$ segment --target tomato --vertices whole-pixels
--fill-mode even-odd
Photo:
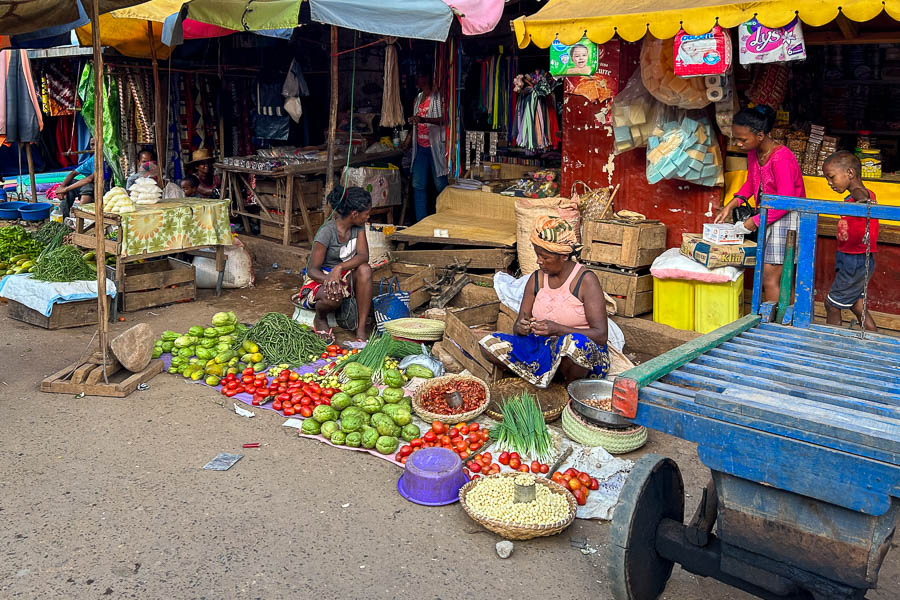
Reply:
[[[510,453],[505,451],[500,454],[498,458],[498,462],[503,465],[508,465],[510,461]]]
[[[300,404],[303,406],[312,406],[313,404],[313,400],[308,396],[305,395],[300,398]]]
[[[531,472],[536,474],[541,472],[540,471],[540,463],[537,461],[532,461],[530,466]]]
[[[460,460],[464,460],[468,459],[470,455],[469,452],[464,450],[464,451],[458,453]]]
[[[466,438],[469,443],[472,443],[481,442],[481,440],[480,435],[475,434],[471,434]]]
[[[322,353],[321,353],[320,357],[321,359],[325,359],[328,358],[328,354],[327,351]]]
[[[230,398],[236,395],[236,390],[226,388],[223,394]]]
[[[475,460],[473,460],[468,463],[470,471],[477,473],[481,472],[482,468],[482,467],[481,463]]]
[[[246,393],[251,394],[255,394],[258,388],[254,385],[246,385],[245,388]]]
[[[476,474],[472,476],[473,481],[475,479],[481,478],[480,477],[480,475],[478,474]]]
[[[299,373],[292,371],[291,371],[289,375],[289,380],[293,382],[299,381],[300,377]]]
[[[489,432],[486,430],[481,430],[480,432],[481,436],[481,440],[484,442],[488,441],[490,436],[489,437]]]
[[[483,444],[480,442],[476,442],[474,443],[470,443],[468,448],[472,451],[476,451],[481,448]]]
[[[500,466],[496,463],[492,465],[491,466],[488,473],[492,475],[500,472]]]
[[[283,414],[286,416],[292,416],[296,413],[295,412],[294,408],[292,406],[288,406],[283,409]]]
[[[427,442],[432,443],[436,440],[437,436],[433,430],[429,430],[424,434],[423,439]]]
[[[570,490],[574,491],[583,487],[581,483],[578,479],[573,477],[568,482],[568,486]]]
[[[444,435],[440,436],[440,441],[442,445],[449,445],[451,441],[451,439],[449,435]]]
[[[453,446],[454,448],[457,452],[462,452],[466,450],[468,446],[464,440],[456,440]]]
[[[407,463],[408,456],[403,456],[405,457],[400,457],[398,460],[400,463],[405,465],[406,461]]]
[[[468,425],[470,431],[478,431],[480,427],[480,423],[474,422]]]
[[[278,393],[283,393],[287,391],[287,386],[285,385],[279,385],[277,388]]]
[[[564,484],[564,482],[563,475],[558,471],[551,476],[551,480],[559,484]]]
[[[332,388],[322,389],[322,395],[328,398],[332,398],[336,392],[336,390]]]
[[[229,389],[235,389],[239,386],[239,382],[235,381],[229,381],[226,387]]]
[[[470,477],[470,472],[467,468],[463,468],[463,471],[466,477]]]
[[[310,382],[309,387],[316,393],[320,393],[322,389],[320,385],[319,384],[315,382]]]
[[[457,429],[458,427],[458,433],[463,436],[468,435],[469,431],[469,427],[468,427],[464,425],[460,426],[458,424]]]
[[[277,378],[279,382],[285,382],[289,381],[289,377],[290,371],[286,370],[283,370],[278,376]]]
[[[577,477],[581,484],[586,487],[590,485],[590,480],[591,480],[590,476],[586,473],[582,472],[580,472]]]
[[[573,494],[578,505],[585,506],[587,498],[584,489],[581,488],[573,490]]]
[[[355,355],[359,353],[359,350],[357,349],[353,349],[350,353]]]
[[[272,403],[272,408],[277,411],[281,411],[283,407],[282,403],[280,401],[276,400]]]
[[[337,355],[337,353],[333,351],[332,351],[328,353],[328,357],[331,358],[335,358]]]
[[[349,350],[345,349],[343,349],[342,348],[341,353],[343,356],[347,356],[349,354]]]
[[[572,468],[569,468],[565,470],[564,475],[568,476],[569,478],[573,477],[577,477],[578,471]]]
[[[480,462],[482,458],[482,454],[480,453],[478,453],[473,456],[473,460],[475,461],[479,461]]]
[[[438,420],[434,420],[432,424],[432,431],[436,434],[442,434],[446,432],[446,427],[444,423]]]
[[[521,458],[519,454],[516,452],[514,451],[510,453],[510,459],[513,459],[514,458],[518,460],[521,460]]]
[[[261,405],[265,404],[268,400],[266,396],[262,394],[255,394],[254,396],[254,400],[259,400],[259,405]]]
[[[595,478],[591,478],[589,488],[591,490],[598,490],[599,488],[599,483],[597,479]]]
[[[260,400],[258,397],[254,397],[251,402],[252,405],[255,406],[260,406]]]
[[[240,385],[235,389],[235,393],[244,393],[245,391],[245,390],[244,386]]]
[[[455,438],[460,436],[460,431],[455,427],[451,427],[449,430],[449,435],[451,438]]]
[[[521,464],[519,457],[511,455],[511,457],[509,460],[509,466],[514,470],[518,470]]]
[[[299,414],[305,418],[308,418],[312,416],[313,412],[313,411],[312,407],[308,406],[301,406],[299,410]]]
[[[337,344],[327,345],[326,351],[338,351],[340,350],[340,346],[336,345]]]
[[[543,474],[547,474],[549,471],[549,466],[546,464],[541,464],[540,467],[540,472]]]
[[[317,371],[317,374],[322,377],[326,376],[327,372],[325,369],[321,369]]]
[[[523,464],[518,467],[518,471],[523,473],[527,473],[530,471],[529,470],[528,466]]]
[[[250,376],[252,377],[256,375],[255,370],[251,367],[247,367],[240,373],[245,376]]]
[[[420,448],[423,444],[423,440],[420,438],[415,438],[410,441],[410,445],[415,448]]]

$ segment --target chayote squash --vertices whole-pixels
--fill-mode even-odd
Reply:
[[[420,430],[418,426],[414,424],[410,423],[402,427],[400,436],[404,441],[408,442],[420,436]]]
[[[362,438],[362,434],[359,432],[352,432],[347,434],[345,442],[348,447],[355,447],[357,448],[361,446]]]
[[[308,435],[319,435],[321,431],[321,426],[318,422],[313,419],[309,418],[310,419],[304,419],[301,426],[301,432]]]
[[[331,398],[331,405],[335,410],[342,411],[347,408],[351,405],[351,397],[347,394],[343,392],[339,392]]]
[[[351,396],[355,396],[356,394],[363,393],[371,386],[370,381],[366,380],[354,380],[352,379],[341,386],[341,390]]]
[[[324,405],[317,406],[313,411],[312,418],[321,423],[328,421],[335,421],[338,417],[337,412],[331,406],[323,404]]]
[[[371,380],[373,370],[357,362],[349,362],[343,369],[343,373],[352,380],[362,380],[367,381]]]
[[[404,395],[403,389],[398,388],[392,388],[390,387],[383,390],[381,396],[385,403],[397,403],[401,401]]]
[[[375,447],[377,441],[380,436],[377,430],[371,427],[364,427],[362,433],[361,444],[363,448],[371,449]]]
[[[396,369],[388,369],[383,371],[383,379],[385,384],[391,388],[402,388],[404,383],[402,373]]]
[[[392,436],[385,436],[383,435],[378,437],[375,448],[379,453],[387,455],[392,454],[396,452],[399,442],[397,438]]]
[[[320,431],[321,435],[327,439],[331,438],[333,433],[338,431],[339,427],[337,421],[326,421],[321,424]],[[304,421],[311,419],[305,419]]]
[[[412,420],[411,413],[403,407],[399,407],[395,414],[392,418],[395,424],[401,427],[410,424]]]
[[[361,430],[364,424],[364,417],[352,412],[349,415],[341,414],[340,424],[341,430],[348,433]]]
[[[367,396],[361,407],[364,412],[374,415],[374,414],[379,412],[383,408],[384,404],[382,400],[378,397]]]
[[[331,442],[336,445],[343,445],[346,440],[346,433],[342,431],[338,430],[333,433],[330,439]]]

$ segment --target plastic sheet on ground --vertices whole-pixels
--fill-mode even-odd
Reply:
[[[20,303],[48,317],[51,316],[53,304],[79,301],[97,298],[97,280],[91,280],[68,282],[46,282],[33,279],[29,274],[8,275],[0,280],[0,296]],[[106,290],[108,295],[115,297],[116,293],[116,285],[112,280],[106,279]]]

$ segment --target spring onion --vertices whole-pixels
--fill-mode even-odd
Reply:
[[[490,429],[490,436],[497,444],[497,448],[501,451],[514,451],[521,455],[530,457],[541,462],[548,462],[552,457],[553,443],[541,410],[536,398],[527,392],[506,399],[501,408],[502,421]]]

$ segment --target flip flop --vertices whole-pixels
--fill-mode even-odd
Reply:
[[[328,331],[314,331],[315,334],[324,340],[329,342],[333,342],[334,338],[333,333],[333,329],[329,329]]]

